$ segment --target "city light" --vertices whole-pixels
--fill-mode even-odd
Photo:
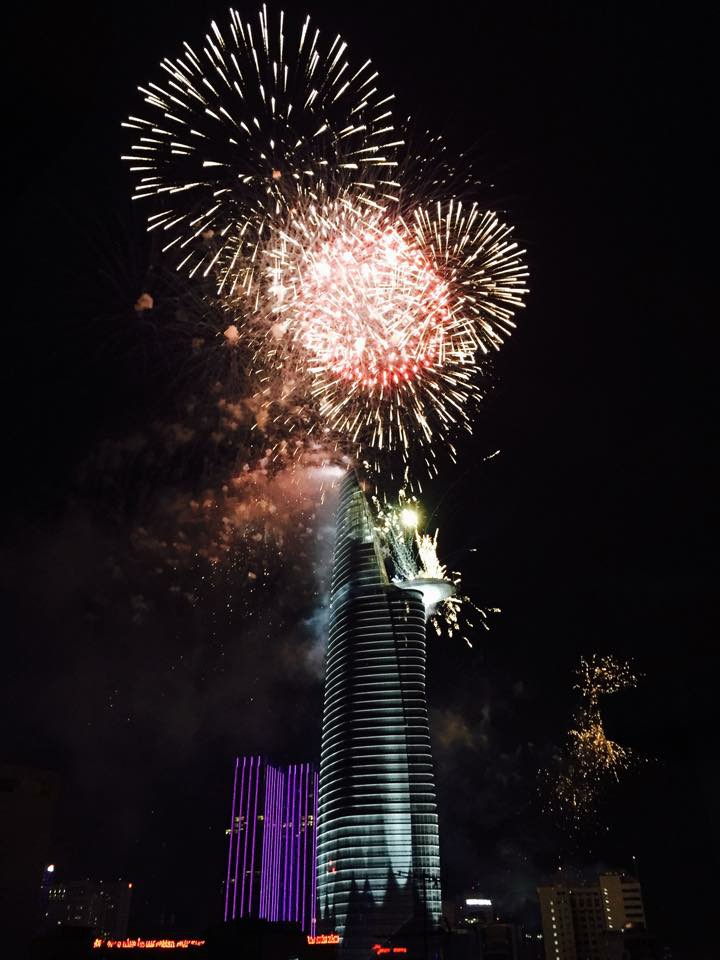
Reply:
[[[163,950],[172,949],[187,949],[205,947],[206,941],[198,939],[181,939],[177,940],[164,938],[145,940],[141,938],[131,938],[119,940],[96,938],[93,942],[93,949],[159,949]]]

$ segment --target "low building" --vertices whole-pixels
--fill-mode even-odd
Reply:
[[[661,960],[663,953],[655,937],[642,928],[628,926],[621,930],[608,930],[600,937],[602,960]]]
[[[486,924],[481,930],[481,947],[483,960],[519,960],[519,931],[516,924],[496,921]]]
[[[456,906],[456,925],[461,926],[483,925],[493,922],[495,915],[492,900],[472,890],[464,893],[460,901]]]
[[[92,929],[99,937],[120,940],[126,937],[133,883],[124,880],[108,881],[87,880],[56,881],[49,888],[42,927],[47,931],[57,927],[80,927]]]
[[[57,800],[59,781],[55,775],[46,771],[14,766],[0,765],[0,918],[4,947],[17,957],[36,931],[41,911],[41,887],[50,856],[53,817]]]

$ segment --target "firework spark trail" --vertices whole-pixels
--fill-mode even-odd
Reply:
[[[405,580],[411,580],[417,578],[419,574],[418,558],[414,548],[414,538],[419,518],[417,497],[400,490],[396,504],[389,503],[374,496],[372,500],[375,511],[375,527],[385,556],[390,559],[396,577]]]
[[[590,821],[597,813],[601,793],[608,777],[618,781],[621,774],[629,769],[635,758],[632,751],[609,739],[606,735],[600,709],[600,698],[637,686],[637,678],[631,671],[629,663],[620,661],[610,656],[593,656],[588,660],[582,657],[577,671],[578,681],[573,688],[580,691],[582,700],[575,719],[575,725],[568,731],[565,751],[559,758],[559,767],[554,771],[544,771],[544,778],[549,782],[551,807],[575,829]]]
[[[338,34],[328,45],[307,16],[302,23],[286,24],[284,12],[272,17],[264,4],[254,22],[246,21],[231,8],[229,25],[222,32],[214,21],[198,50],[186,42],[179,57],[162,59],[162,82],[140,87],[151,118],[132,116],[123,124],[138,136],[125,158],[137,179],[136,198],[155,197],[161,208],[149,217],[149,227],[167,238],[162,250],[176,249],[182,269],[207,276],[217,272],[219,286],[231,292],[251,274],[252,254],[266,225],[304,196],[321,199],[338,182],[355,185],[357,195],[369,200],[383,181],[377,171],[396,167],[395,151],[401,145],[392,116],[393,97],[380,90],[372,63],[352,64],[346,55],[347,45]]]
[[[453,286],[456,302],[453,306],[455,314],[462,311],[474,325],[480,349],[486,354],[491,349],[498,349],[515,328],[512,318],[516,309],[523,308],[529,274],[523,260],[524,252],[512,238],[513,228],[501,222],[496,213],[491,211],[482,212],[477,204],[464,205],[462,201],[452,199],[445,203],[439,201],[430,207],[419,207],[414,212],[411,231],[419,247],[428,251],[428,255],[448,284]]]
[[[629,688],[634,688],[637,684],[637,677],[632,673],[629,663],[620,661],[610,656],[601,657],[594,655],[588,660],[581,658],[577,673],[580,681],[573,688],[580,691],[589,710],[598,710],[599,697],[613,694]]]
[[[434,535],[416,533],[416,544],[420,567],[420,576],[436,579],[446,579],[446,566],[439,561],[437,550],[437,543],[439,531],[437,529]]]

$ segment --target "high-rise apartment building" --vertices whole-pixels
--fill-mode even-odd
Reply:
[[[321,755],[318,834],[318,919],[343,937],[343,950],[362,952],[369,943],[381,942],[414,917],[431,929],[440,917],[438,826],[425,685],[426,643],[426,617],[429,605],[452,589],[442,581],[390,582],[364,494],[354,476],[348,475],[341,486],[333,561]]]
[[[637,878],[618,873],[606,873],[599,876],[599,883],[605,916],[608,930],[620,930],[632,926],[645,926],[646,922],[640,882]]]
[[[315,933],[316,901],[316,839],[318,776],[312,764],[297,764],[281,768],[270,764],[262,757],[237,757],[234,770],[230,826],[227,831],[229,838],[224,914],[225,921],[250,917],[269,920],[298,922],[309,934]]]
[[[640,884],[636,878],[619,873],[603,873],[593,883],[561,883],[544,885],[538,888],[542,918],[546,960],[605,960],[607,939],[606,932],[645,927],[645,917]]]

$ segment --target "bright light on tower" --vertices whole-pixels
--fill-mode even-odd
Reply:
[[[400,518],[402,525],[409,528],[417,528],[419,521],[419,515],[417,511],[408,507],[401,509]]]

